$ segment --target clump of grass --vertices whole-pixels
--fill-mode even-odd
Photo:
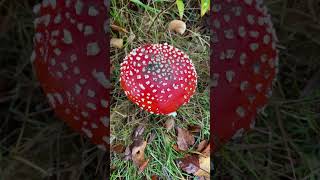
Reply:
[[[209,90],[208,86],[209,74],[209,34],[202,30],[203,26],[200,16],[200,10],[192,6],[191,1],[186,3],[184,20],[187,24],[188,31],[183,36],[175,34],[169,33],[167,29],[168,22],[179,17],[177,8],[170,3],[165,1],[159,1],[149,4],[150,7],[161,10],[162,14],[158,15],[150,10],[133,10],[129,8],[128,3],[116,1],[111,1],[112,17],[113,22],[125,28],[136,36],[134,41],[125,43],[124,49],[114,49],[111,53],[111,59],[113,67],[112,78],[113,89],[111,107],[111,128],[113,143],[122,143],[128,146],[132,142],[131,133],[140,123],[146,126],[145,138],[151,133],[155,133],[155,139],[146,147],[146,158],[150,159],[147,167],[140,175],[132,162],[123,160],[123,155],[119,154],[112,154],[111,165],[114,169],[112,173],[111,179],[140,179],[144,178],[151,179],[152,174],[163,178],[180,179],[187,177],[192,178],[179,168],[175,162],[176,159],[183,157],[183,154],[176,152],[172,147],[176,142],[176,135],[174,131],[168,132],[162,125],[168,117],[156,115],[152,115],[142,110],[137,106],[128,100],[123,91],[119,85],[119,76],[120,64],[127,53],[145,43],[162,43],[166,42],[186,52],[190,57],[195,65],[199,78],[197,91],[189,103],[178,110],[178,115],[175,119],[177,124],[182,127],[186,127],[189,125],[200,125],[202,129],[200,134],[197,138],[197,143],[201,140],[209,138],[209,121],[210,117],[209,102]],[[124,34],[114,33],[112,37],[119,37],[128,40],[131,34]]]

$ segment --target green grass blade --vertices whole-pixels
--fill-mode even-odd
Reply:
[[[146,10],[152,11],[154,13],[160,13],[160,10],[157,9],[144,4],[145,3],[143,3],[139,0],[129,0],[132,2],[142,7]]]
[[[176,0],[176,2],[178,9],[180,18],[181,20],[184,14],[184,5],[183,0]]]
[[[210,0],[201,0],[201,17],[205,15],[209,10],[210,6]]]

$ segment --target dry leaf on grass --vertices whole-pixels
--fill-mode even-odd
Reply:
[[[179,149],[184,151],[188,150],[189,146],[194,144],[195,140],[193,135],[187,130],[177,127],[178,135],[177,140],[177,144]]]
[[[193,133],[199,133],[201,130],[201,126],[197,125],[190,125],[189,127],[188,125],[188,130]]]
[[[149,158],[147,161],[145,158],[145,152],[144,152],[147,145],[147,142],[142,138],[144,130],[144,125],[139,125],[134,131],[132,134],[133,142],[130,146],[127,147],[125,151],[125,155],[124,159],[126,160],[130,160],[131,159],[135,165],[136,166],[138,167],[140,173],[146,168],[149,161]]]
[[[210,157],[208,156],[200,156],[199,159],[199,163],[200,167],[198,171],[193,174],[200,177],[205,177],[209,178],[210,176]]]
[[[208,142],[206,141],[208,140],[202,140],[199,144],[197,148],[197,152],[201,152],[206,146]]]
[[[116,153],[123,153],[126,148],[123,144],[117,143],[119,144],[116,144],[112,146],[111,145],[111,150]]]
[[[210,144],[208,144],[206,148],[204,150],[203,149],[201,153],[205,156],[210,156]]]
[[[185,22],[184,22],[180,20],[174,20],[170,22],[169,25],[168,29],[169,31],[173,31],[178,33],[182,35],[186,30],[186,26]]]
[[[126,29],[121,27],[114,24],[112,24],[111,27],[111,29],[119,32],[129,33]]]
[[[138,141],[135,141],[136,144],[137,145],[132,148],[131,153],[133,162],[138,168],[139,166],[139,172],[142,172],[145,168],[148,162],[148,160],[145,160],[145,153],[144,153],[147,143],[148,142],[140,140],[142,141],[136,140]]]
[[[173,118],[169,118],[171,119],[166,120],[165,124],[164,124],[167,131],[168,132],[173,129],[173,128],[175,125],[175,119]]]
[[[153,180],[158,180],[160,178],[156,175],[152,175],[151,178]]]
[[[116,48],[120,49],[123,48],[123,39],[117,38],[111,38],[110,42],[110,46]]]
[[[187,156],[181,159],[179,159],[177,163],[178,165],[181,169],[189,174],[192,174],[199,177],[204,177],[209,179],[210,177],[210,156],[194,155],[190,156]]]

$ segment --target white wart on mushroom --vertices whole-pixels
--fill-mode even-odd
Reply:
[[[121,85],[129,99],[148,112],[158,114],[167,114],[174,113],[180,106],[189,102],[196,89],[197,79],[197,75],[193,63],[185,53],[174,47],[166,43],[164,44],[148,44],[132,50],[125,58],[121,65],[121,72],[120,79]]]
[[[34,45],[34,49],[31,58],[38,79],[50,103],[57,115],[68,123],[72,128],[80,131],[88,136],[95,143],[104,149],[105,145],[109,142],[108,138],[109,128],[109,112],[108,108],[109,96],[109,71],[106,54],[107,47],[106,29],[107,31],[107,1],[71,0],[44,0],[41,4],[37,4],[34,8],[34,12],[36,16],[34,23],[35,28]]]
[[[271,88],[277,72],[278,54],[276,47],[277,38],[270,17],[262,0],[215,0],[212,6],[212,21],[211,25],[212,35],[211,42],[213,62],[213,88],[212,95],[214,104],[213,107],[215,123],[215,133],[222,138],[235,137],[241,136],[241,134],[254,125],[254,120],[258,111],[262,109],[271,95]]]

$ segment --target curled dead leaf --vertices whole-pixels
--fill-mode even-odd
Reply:
[[[177,140],[177,144],[179,149],[184,151],[188,150],[189,146],[194,144],[195,140],[194,137],[188,130],[177,127],[178,135]]]
[[[197,152],[201,152],[206,146],[208,142],[206,141],[208,140],[202,140],[199,144],[197,148]]]
[[[203,149],[201,153],[205,156],[210,156],[210,144],[208,144],[206,148],[204,150]]]
[[[126,29],[114,24],[112,24],[111,27],[111,29],[119,32],[129,33]]]
[[[186,26],[185,22],[184,22],[180,20],[174,20],[170,22],[169,25],[168,29],[169,31],[173,31],[178,33],[182,35],[186,30]]]
[[[111,38],[110,42],[110,46],[116,48],[120,49],[123,48],[123,39],[117,38]]]
[[[169,118],[171,119],[166,120],[165,124],[164,124],[167,131],[168,132],[173,129],[174,125],[175,127],[175,122],[174,118]]]

